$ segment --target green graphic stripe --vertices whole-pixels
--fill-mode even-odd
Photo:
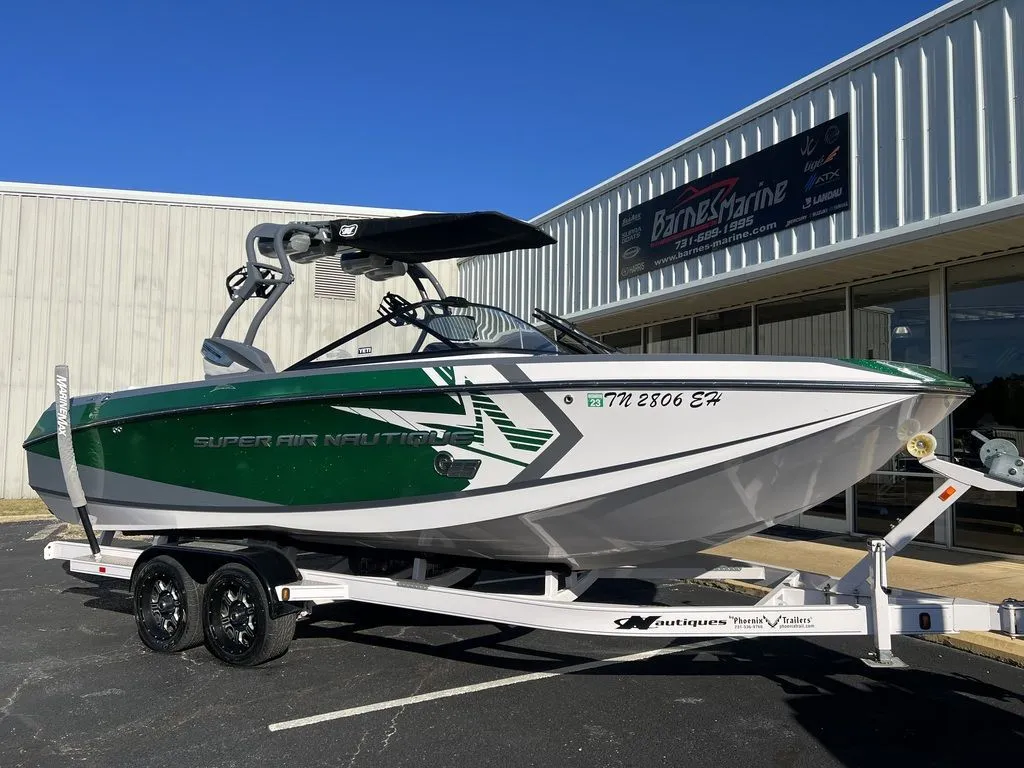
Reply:
[[[554,432],[550,430],[539,430],[519,428],[493,400],[486,395],[477,393],[470,395],[475,413],[475,430],[481,434],[482,442],[483,424],[483,418],[485,413],[498,428],[512,447],[518,450],[536,452],[553,437]]]
[[[508,428],[501,431],[505,433],[518,436],[531,437],[547,440],[554,434],[551,430],[536,429],[514,428]]]
[[[543,445],[527,444],[521,444],[511,441],[508,444],[514,449],[531,453],[536,453],[542,449]]]
[[[142,420],[125,424],[115,432],[112,424],[74,432],[74,445],[78,464],[167,484],[286,505],[301,505],[384,500],[462,491],[470,481],[439,476],[433,465],[436,449],[428,445],[404,445],[382,439],[367,445],[327,445],[323,435],[401,433],[413,431],[331,407],[328,403],[285,403],[262,409],[256,422],[245,409],[196,411],[171,419]],[[267,435],[269,444],[252,447],[195,447],[195,437],[216,438],[227,435]],[[49,439],[32,446],[34,452],[58,459],[56,439]],[[279,444],[280,436],[316,435],[315,445]]]
[[[540,446],[519,445],[510,441],[510,445],[514,448],[532,453],[536,453],[540,448]]]
[[[919,382],[954,387],[970,388],[970,384],[949,374],[924,365],[908,363],[894,363],[889,361],[869,359],[847,359],[846,361],[862,368]]]
[[[434,369],[437,374],[449,385],[454,386],[455,382],[454,367],[439,367]]]
[[[481,455],[500,460],[504,462],[516,465],[522,467],[528,466],[528,464],[508,457],[486,451],[482,449],[469,446],[461,446],[466,450]]]
[[[507,436],[506,434],[506,440],[512,445],[519,447],[532,447],[534,450],[540,448],[547,444],[548,440],[539,440],[527,438]]]
[[[473,394],[471,397],[474,403],[483,410],[487,410],[494,413],[502,414],[503,410],[490,398],[486,396],[478,394]]]

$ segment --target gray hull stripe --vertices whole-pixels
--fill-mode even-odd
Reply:
[[[549,446],[510,482],[518,484],[527,484],[539,480],[562,460],[582,438],[582,434],[568,416],[541,391],[523,391],[522,393],[545,417],[555,429],[558,435],[554,442]],[[494,365],[495,370],[510,382],[516,384],[532,383],[518,366]]]
[[[208,491],[151,480],[135,476],[79,465],[79,472],[88,497],[87,501],[93,500],[112,505],[126,504],[125,499],[129,499],[132,506],[153,505],[168,509],[190,510],[204,508],[216,508],[228,511],[266,511],[281,507],[276,504],[255,499]],[[38,492],[67,497],[60,461],[49,457],[34,455],[29,458],[32,487]],[[87,491],[100,487],[117,498],[103,498]],[[171,501],[171,505],[165,505],[164,501]]]

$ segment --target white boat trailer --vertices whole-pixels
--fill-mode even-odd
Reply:
[[[620,568],[560,575],[549,571],[543,577],[544,593],[532,595],[490,592],[451,586],[473,571],[459,567],[437,578],[427,578],[427,561],[416,558],[412,568],[393,577],[363,576],[319,570],[295,569],[299,579],[282,580],[258,574],[268,588],[268,606],[291,606],[294,618],[283,632],[294,633],[294,620],[310,614],[311,607],[345,600],[455,616],[485,622],[544,630],[609,636],[710,637],[870,635],[875,651],[864,661],[872,666],[905,667],[892,651],[892,636],[993,630],[1014,637],[1024,636],[1024,601],[1006,600],[1000,605],[889,588],[886,563],[971,487],[992,491],[1021,492],[1024,487],[1015,480],[1024,476],[1024,459],[990,450],[985,473],[936,458],[931,435],[920,435],[908,442],[908,449],[926,467],[945,479],[936,491],[881,539],[870,540],[867,555],[841,578],[741,563],[712,569]],[[578,600],[597,580],[611,578],[721,580],[764,580],[769,569],[786,575],[753,606],[662,607],[592,603]],[[71,572],[131,580],[135,590],[140,558],[147,550],[111,546],[112,532],[107,532],[97,544],[52,541],[45,546],[44,558],[69,561]],[[156,544],[165,556],[205,548],[203,542],[176,545]],[[228,659],[210,648],[227,663],[252,664],[267,658]],[[276,656],[284,652],[291,637],[278,638]],[[271,631],[254,623],[251,632]],[[216,551],[232,551],[220,542]],[[142,624],[136,597],[136,620]],[[211,630],[204,625],[208,646]]]

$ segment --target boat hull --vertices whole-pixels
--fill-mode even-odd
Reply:
[[[825,501],[875,471],[900,450],[911,433],[930,430],[970,394],[946,382],[909,384],[888,373],[817,362],[830,375],[793,384],[793,366],[782,362],[773,382],[771,366],[760,362],[761,378],[701,378],[692,358],[665,360],[625,357],[608,377],[611,360],[571,368],[543,361],[422,368],[431,386],[414,390],[337,393],[326,387],[317,397],[202,404],[157,415],[106,408],[107,400],[84,401],[74,424],[79,470],[97,530],[164,532],[213,530],[295,538],[448,556],[563,565],[576,569],[659,561],[759,531]],[[78,518],[67,499],[54,446],[40,438],[28,446],[30,482],[55,515],[72,523]],[[299,377],[291,377],[294,389],[309,394]]]

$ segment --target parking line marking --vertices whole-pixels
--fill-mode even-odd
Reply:
[[[26,541],[30,541],[39,540],[47,538],[58,530],[64,524],[60,523],[53,523],[55,524],[48,525],[36,533],[26,539]]]
[[[730,637],[706,640],[679,646],[674,646],[606,659],[591,661],[547,671],[513,676],[492,681],[468,685],[361,706],[270,724],[267,729],[272,732],[296,728],[400,707],[492,689],[586,671],[606,666],[644,660],[667,655],[719,645],[739,639]]]

